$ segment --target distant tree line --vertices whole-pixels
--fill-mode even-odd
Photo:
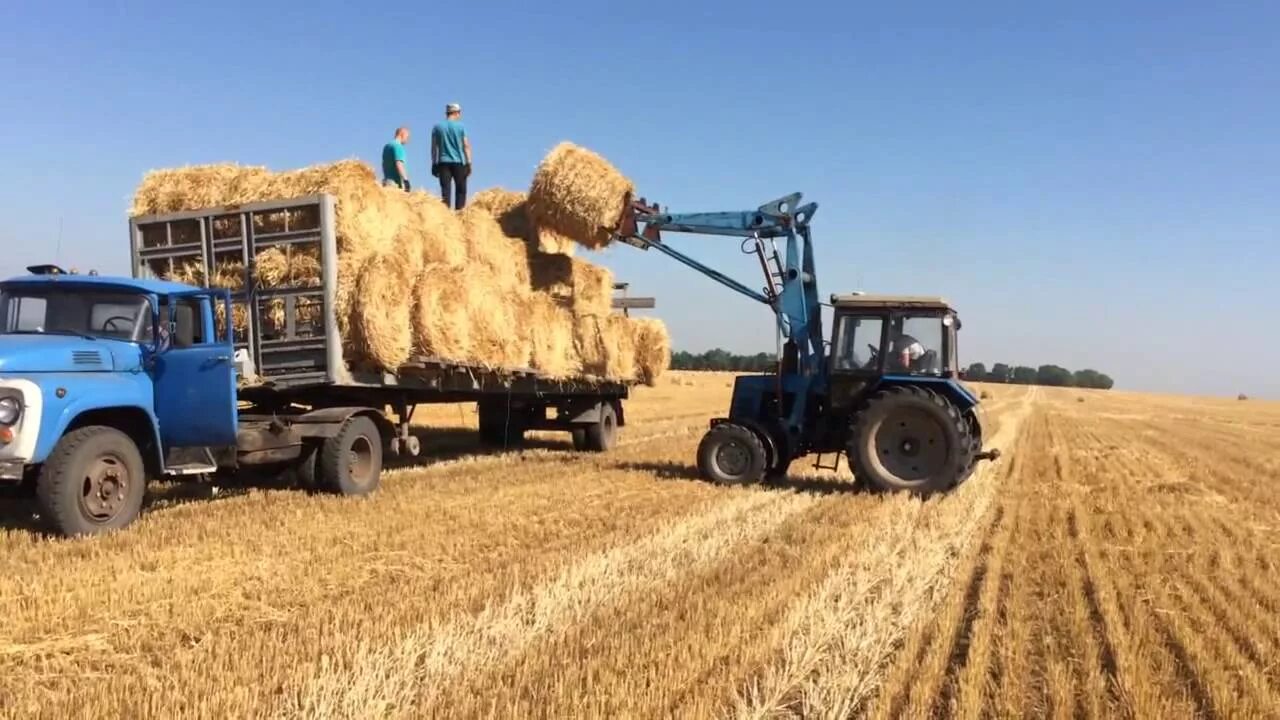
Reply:
[[[1055,365],[1042,365],[1037,368],[996,363],[989,371],[984,363],[973,363],[962,374],[967,381],[1100,389],[1112,389],[1114,380],[1105,374],[1092,369],[1074,371]],[[741,355],[717,348],[697,354],[683,351],[673,352],[671,368],[677,370],[759,372],[773,370],[776,365],[775,354],[761,352],[753,355]]]
[[[1065,387],[1073,387],[1108,390],[1114,386],[1114,380],[1104,373],[1091,369],[1072,371],[1057,365],[1041,365],[1037,368],[1026,366],[1011,366],[1004,363],[997,363],[988,371],[984,363],[973,363],[964,372],[964,379],[977,382],[984,382]]]
[[[728,352],[722,349],[716,348],[699,354],[695,354],[684,351],[673,352],[671,368],[677,370],[728,371],[753,372],[771,371],[776,365],[776,355],[769,353],[759,353],[752,355],[741,355]]]

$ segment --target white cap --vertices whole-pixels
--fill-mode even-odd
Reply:
[[[456,103],[449,103],[446,107],[446,112],[460,112],[461,108],[460,104]]]

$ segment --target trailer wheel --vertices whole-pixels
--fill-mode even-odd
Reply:
[[[608,402],[601,402],[599,409],[599,416],[597,422],[587,425],[584,429],[585,450],[595,452],[603,452],[611,450],[616,445],[617,431],[617,415],[612,403]]]
[[[574,428],[571,432],[573,447],[575,451],[585,451],[587,448],[587,439],[586,430],[583,428]]]
[[[748,484],[760,482],[768,467],[768,455],[764,444],[754,431],[744,426],[726,422],[714,426],[704,435],[697,452],[697,461],[700,474],[706,479],[719,484]]]
[[[96,535],[120,529],[132,523],[140,513],[147,479],[143,460],[133,440],[117,429],[105,426],[88,426],[70,432],[60,439],[42,468],[36,483],[36,494],[42,518],[50,529],[67,536]]]
[[[317,458],[315,469],[324,488],[332,492],[349,496],[367,495],[379,486],[383,455],[382,437],[373,421],[365,416],[355,416],[348,419],[336,435],[324,440]]]

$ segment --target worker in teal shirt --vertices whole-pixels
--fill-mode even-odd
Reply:
[[[472,160],[471,147],[464,127],[461,121],[461,107],[456,103],[451,103],[446,106],[446,119],[435,126],[432,132],[432,174],[439,179],[442,198],[446,206],[451,204],[455,210],[462,209],[466,203],[467,179],[471,173]]]
[[[383,147],[382,162],[384,185],[398,187],[407,191],[411,188],[407,168],[405,145],[410,141],[410,130],[406,127],[399,127],[395,132],[394,139]]]

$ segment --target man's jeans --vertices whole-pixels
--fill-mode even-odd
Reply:
[[[459,210],[465,207],[467,188],[467,165],[459,163],[439,163],[438,168],[438,176],[440,183],[442,199],[447,206],[452,202],[453,209]],[[456,196],[453,192],[456,185]]]

